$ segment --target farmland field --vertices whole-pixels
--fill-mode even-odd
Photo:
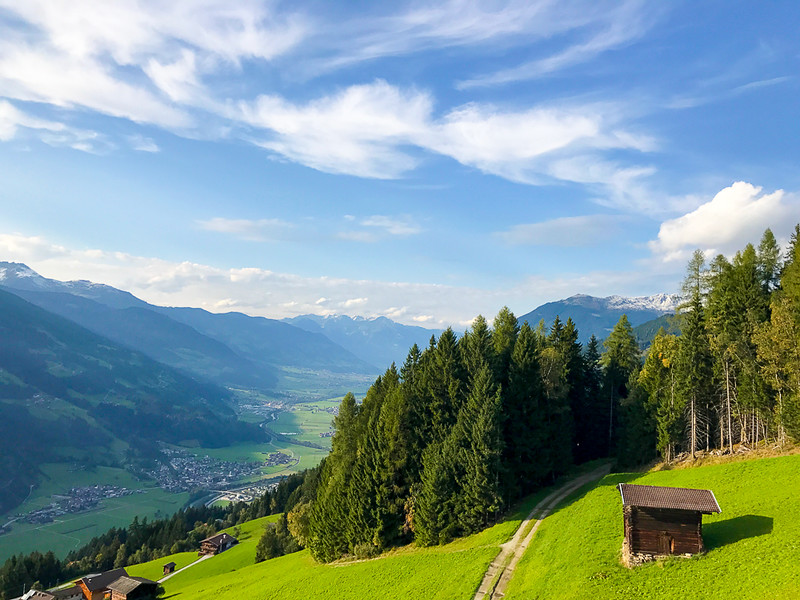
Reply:
[[[91,538],[104,532],[113,527],[126,527],[135,516],[152,518],[159,515],[170,515],[182,507],[188,499],[188,493],[172,494],[145,482],[139,481],[125,470],[101,466],[93,470],[71,471],[68,464],[44,464],[42,470],[46,476],[40,486],[32,490],[31,497],[9,514],[3,516],[3,522],[10,520],[14,514],[35,510],[49,504],[51,495],[65,492],[71,488],[100,484],[114,485],[144,492],[122,497],[103,499],[97,509],[63,516],[50,523],[42,524],[14,523],[9,533],[0,536],[0,561],[4,561],[13,554],[28,553],[35,550],[44,551],[51,550],[61,557],[88,542]]]

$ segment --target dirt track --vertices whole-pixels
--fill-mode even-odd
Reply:
[[[537,531],[541,522],[561,500],[580,487],[607,474],[610,469],[610,465],[604,465],[592,471],[569,481],[551,493],[536,505],[521,524],[512,539],[501,546],[501,550],[490,565],[475,595],[473,600],[496,600],[504,597],[504,593],[518,563]],[[532,520],[536,521],[523,540],[523,535]]]

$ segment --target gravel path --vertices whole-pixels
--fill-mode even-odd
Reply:
[[[208,554],[202,556],[193,562],[169,574],[158,580],[158,583],[161,583],[167,580],[181,572],[205,560],[213,557],[215,555]]]
[[[475,595],[473,600],[498,600],[504,597],[504,593],[518,563],[537,531],[541,522],[553,509],[558,503],[575,490],[590,482],[600,478],[609,472],[611,465],[605,464],[597,469],[573,479],[554,491],[537,504],[523,521],[512,539],[501,546],[501,550],[490,565]],[[527,535],[523,536],[531,521],[535,521]]]

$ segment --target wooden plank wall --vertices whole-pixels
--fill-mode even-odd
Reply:
[[[624,507],[625,536],[632,552],[654,554],[673,554],[696,553],[702,551],[702,513],[690,511],[636,507]]]

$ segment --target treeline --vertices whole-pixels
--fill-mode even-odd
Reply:
[[[680,312],[681,336],[657,334],[642,370],[636,377],[640,395],[639,429],[654,430],[657,448],[668,461],[683,451],[694,457],[696,451],[717,449],[732,452],[734,445],[743,444],[748,447],[767,441],[782,443],[789,439],[800,440],[800,226],[796,226],[784,258],[771,230],[765,232],[758,247],[749,244],[730,260],[719,254],[708,264],[698,250],[691,259],[683,289],[685,302]]]
[[[14,598],[22,594],[22,589],[43,589],[91,573],[148,561],[179,552],[199,549],[199,542],[223,529],[271,514],[288,512],[305,497],[312,495],[320,469],[313,469],[282,479],[277,486],[249,504],[237,503],[224,507],[190,507],[180,510],[169,518],[153,520],[135,518],[127,528],[113,528],[92,540],[80,549],[70,552],[64,560],[58,559],[52,552],[13,556],[0,567],[0,600]]]
[[[369,556],[391,546],[415,541],[419,545],[437,544],[479,530],[494,522],[511,502],[551,482],[573,464],[608,455],[614,437],[610,398],[616,399],[625,382],[619,380],[615,358],[610,364],[611,380],[604,375],[597,340],[593,338],[583,350],[573,321],[561,322],[558,318],[546,332],[543,322],[535,330],[526,323],[520,327],[515,316],[505,307],[494,320],[492,329],[480,315],[460,339],[449,328],[423,351],[414,345],[399,371],[393,366],[377,379],[360,405],[350,393],[344,398],[336,418],[332,449],[323,466],[317,496],[308,514],[307,545],[318,560],[331,561],[345,554]],[[625,352],[612,339],[609,353],[614,356]]]

